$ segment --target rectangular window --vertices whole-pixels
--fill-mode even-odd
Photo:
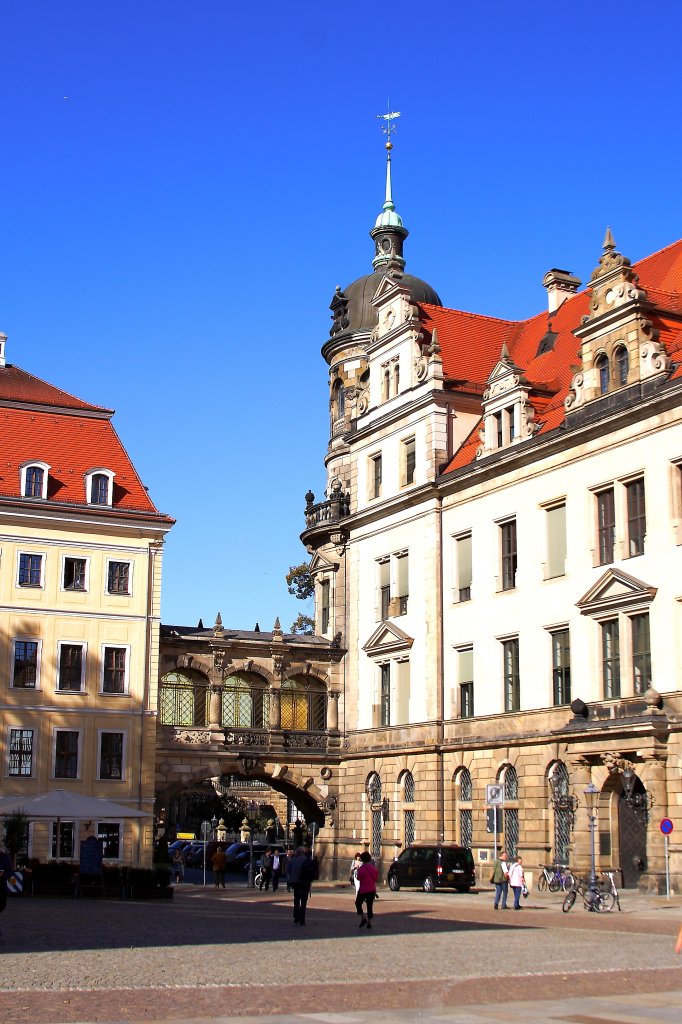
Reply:
[[[108,576],[107,589],[110,594],[117,594],[130,595],[130,563],[122,561],[110,561],[108,564]]]
[[[626,484],[628,532],[628,552],[630,557],[644,554],[644,545],[646,530],[645,491],[643,477]]]
[[[120,859],[121,829],[121,823],[97,822],[97,838],[102,841],[103,855],[104,859]]]
[[[31,466],[26,469],[25,480],[25,497],[41,498],[43,495],[44,471],[41,467]]]
[[[81,691],[83,687],[84,650],[83,645],[63,643],[59,647],[59,664],[57,689],[61,691]]]
[[[380,724],[388,727],[391,723],[391,704],[390,681],[390,663],[380,665]]]
[[[404,467],[403,480],[405,485],[413,484],[415,480],[416,466],[416,454],[415,439],[411,438],[403,442],[403,453]]]
[[[519,663],[519,641],[517,637],[503,642],[504,688],[504,706],[506,712],[515,712],[520,710],[520,686]]]
[[[459,602],[469,601],[471,597],[472,571],[472,538],[470,533],[468,535],[457,538],[456,543],[456,561],[457,583],[456,588]]]
[[[324,635],[329,629],[330,619],[330,581],[327,579],[321,581],[320,587],[321,589],[321,631]]]
[[[565,570],[567,550],[566,531],[566,507],[564,503],[546,510],[547,536],[548,551],[547,574],[548,579],[559,577],[565,575]]]
[[[106,646],[103,650],[103,678],[102,693],[124,694],[126,690],[127,660],[127,648],[112,647]]]
[[[642,694],[652,686],[651,657],[650,628],[648,612],[631,617],[632,656],[633,668],[633,688],[635,694]]]
[[[458,670],[460,701],[460,717],[465,718],[474,717],[474,694],[473,671],[473,648],[468,648],[457,652],[458,656]]]
[[[33,730],[21,729],[11,729],[9,739],[8,775],[12,776],[27,777],[32,776],[33,740]]]
[[[617,620],[612,620],[601,624],[602,642],[602,671],[604,699],[608,699],[620,697],[620,657],[619,624]]]
[[[409,720],[410,688],[410,665],[409,661],[399,661],[394,663],[396,676],[395,687],[395,696],[393,714],[393,720],[390,724],[398,725],[407,724]]]
[[[43,556],[39,554],[20,553],[19,558],[19,562],[18,585],[24,587],[40,587],[42,584],[42,574]]]
[[[382,621],[388,619],[390,612],[390,563],[388,560],[380,563],[379,573],[380,579],[380,597],[381,607],[380,612]]]
[[[614,556],[615,532],[615,514],[614,491],[612,487],[597,494],[598,536],[599,564],[608,564],[613,562]]]
[[[123,752],[124,734],[120,732],[101,732],[100,737],[100,756],[99,775],[100,779],[106,779],[119,780],[123,779]]]
[[[514,407],[510,407],[509,409],[505,410],[509,427],[509,439],[511,443],[515,439],[516,433],[514,411]]]
[[[516,521],[513,519],[501,525],[502,585],[502,590],[507,591],[515,588],[516,584],[517,560],[517,546]]]
[[[382,482],[382,456],[379,454],[372,457],[370,461],[371,476],[370,487],[371,498],[377,498],[381,496]]]
[[[12,686],[18,688],[36,688],[38,679],[38,657],[39,645],[38,641],[20,640],[14,640],[14,660]]]
[[[78,731],[57,730],[55,734],[55,755],[54,774],[55,778],[78,778],[78,758],[79,736]]]
[[[571,700],[570,655],[570,634],[568,629],[555,631],[551,634],[552,648],[553,702],[555,706],[570,704]]]
[[[84,591],[86,588],[86,559],[82,558],[65,557],[64,563],[63,586],[65,590],[73,590]]]
[[[398,605],[398,612],[401,616],[407,613],[408,600],[409,596],[409,567],[408,555],[405,554],[397,557],[396,562],[397,589]]]
[[[51,849],[51,855],[53,859],[62,859],[73,860],[75,853],[75,823],[72,821],[61,821],[59,822],[52,822]]]
[[[498,449],[503,447],[504,440],[503,427],[503,416],[501,412],[494,414],[494,418],[496,430],[496,445]]]

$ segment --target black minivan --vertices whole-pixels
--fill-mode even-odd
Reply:
[[[468,892],[475,883],[475,870],[472,854],[468,848],[455,845],[441,844],[428,845],[418,844],[406,847],[388,869],[387,884],[392,891],[397,891],[402,886],[423,888],[427,893],[443,888],[452,888],[460,892]]]

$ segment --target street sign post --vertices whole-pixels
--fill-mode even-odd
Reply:
[[[497,861],[497,840],[498,830],[497,819],[498,807],[504,806],[504,786],[500,784],[488,784],[486,787],[486,802],[488,806],[492,807],[493,811],[494,849],[494,860]]]
[[[206,853],[208,837],[212,831],[212,825],[210,821],[204,820],[201,824],[201,830],[200,828],[203,844],[203,883],[206,887]]]
[[[665,817],[661,821],[659,826],[664,838],[665,859],[666,877],[666,899],[670,899],[669,859],[669,835],[674,831],[674,824],[670,818]]]

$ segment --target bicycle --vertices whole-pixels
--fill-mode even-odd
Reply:
[[[565,913],[569,912],[575,903],[578,895],[582,895],[584,908],[589,911],[596,912],[609,912],[615,903],[615,898],[613,892],[598,888],[595,890],[591,890],[589,880],[583,879],[575,879],[572,888],[566,895],[562,903],[562,911]]]
[[[540,874],[538,878],[537,887],[538,891],[542,891],[547,888],[553,893],[562,890],[567,890],[572,887],[574,879],[572,874],[567,866],[555,864],[551,866],[547,865],[543,866]]]
[[[616,884],[614,871],[604,871],[598,879],[598,883],[608,905],[601,908],[603,910],[611,911],[616,904],[620,913],[621,908],[619,897],[619,892]]]

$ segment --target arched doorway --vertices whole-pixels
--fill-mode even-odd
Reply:
[[[635,776],[631,800],[628,799],[621,783],[621,790],[618,801],[618,828],[620,859],[624,887],[636,888],[642,873],[647,870],[647,813],[645,801],[645,788],[639,778]],[[639,803],[645,806],[638,806],[636,800],[640,797]]]

